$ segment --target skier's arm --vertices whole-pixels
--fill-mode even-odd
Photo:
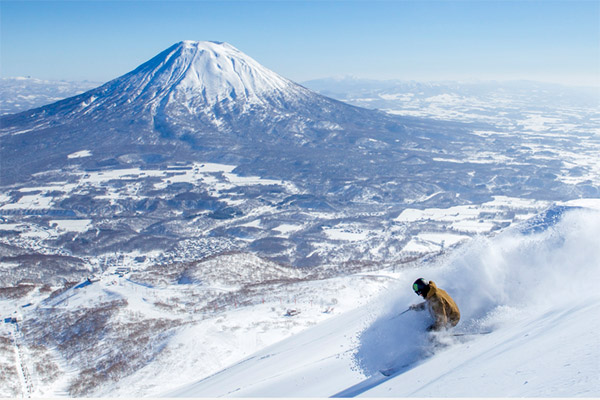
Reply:
[[[414,304],[410,306],[409,307],[410,310],[419,311],[421,311],[425,309],[426,302],[421,302],[423,303],[415,304]]]

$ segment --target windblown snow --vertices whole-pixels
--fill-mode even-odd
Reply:
[[[524,223],[507,229],[493,238],[477,238],[443,260],[418,269],[405,270],[398,274],[396,283],[383,295],[360,309],[338,316],[304,332],[260,351],[212,376],[165,394],[169,396],[196,397],[312,397],[356,397],[464,397],[475,396],[498,397],[595,397],[600,395],[600,340],[597,333],[600,328],[600,295],[596,287],[600,278],[598,238],[600,234],[600,211],[596,203],[596,209],[572,208],[557,208]],[[410,282],[421,276],[433,280],[453,296],[461,309],[461,321],[454,331],[432,334],[425,332],[430,320],[425,313],[412,312],[394,317],[419,299],[410,291]],[[396,372],[390,377],[383,376],[379,371],[396,367]],[[489,334],[453,336],[454,333],[489,332]]]

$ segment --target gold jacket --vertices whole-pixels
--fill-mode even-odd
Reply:
[[[415,309],[424,309],[426,305],[428,309],[435,322],[429,327],[429,330],[439,330],[456,326],[460,319],[460,312],[457,305],[447,292],[437,287],[437,286],[433,281],[429,281],[429,290],[425,298],[426,301],[416,306]]]

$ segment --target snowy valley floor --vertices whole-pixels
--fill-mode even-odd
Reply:
[[[600,211],[574,208],[561,210],[508,229],[491,239],[478,238],[434,265],[404,272],[389,291],[363,307],[336,317],[265,349],[209,377],[163,394],[170,397],[434,397],[600,397],[600,338],[600,294],[596,289],[600,276],[600,250],[597,243],[600,232]],[[492,331],[483,335],[454,336],[450,333],[440,333],[434,337],[424,331],[429,321],[424,313],[408,313],[397,318],[393,317],[418,300],[409,290],[411,281],[420,276],[434,280],[454,297],[461,308],[462,318],[454,333]],[[390,368],[398,368],[392,376],[385,377],[378,371]]]

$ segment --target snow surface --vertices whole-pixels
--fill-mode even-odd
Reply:
[[[70,154],[66,157],[70,159],[77,158],[81,158],[90,157],[92,154],[93,153],[89,150],[82,150],[80,151]]]
[[[213,42],[183,41],[174,53],[180,50],[183,54],[176,62],[192,66],[185,71],[185,77],[181,82],[183,88],[205,91],[207,99],[217,102],[232,96],[232,90],[239,96],[244,96],[254,101],[260,101],[260,94],[266,91],[277,90],[285,91],[291,86],[291,82],[267,69],[251,58],[227,43]]]
[[[367,305],[335,317],[290,338],[268,347],[214,375],[164,394],[170,397],[329,397],[464,397],[475,396],[498,397],[595,397],[600,396],[600,312],[600,294],[597,290],[600,274],[600,214],[597,201],[585,200],[591,208],[562,208],[507,229],[493,238],[480,237],[469,242],[442,260],[420,268],[403,270],[388,291]],[[461,320],[453,332],[427,333],[425,329],[430,322],[427,313],[410,312],[401,316],[396,315],[418,300],[409,288],[412,281],[420,276],[433,280],[452,295],[461,309]],[[399,368],[391,377],[384,376],[378,371],[392,367]],[[472,333],[492,331],[484,335],[452,336],[455,332]]]
[[[244,112],[257,105],[264,105],[272,95],[280,100],[297,96],[306,97],[309,91],[270,70],[229,44],[221,42],[199,41],[182,41],[171,47],[130,73],[112,82],[121,85],[128,91],[127,98],[121,98],[118,102],[129,102],[139,98],[144,98],[144,105],[150,105],[155,110],[170,105],[181,107],[191,114],[202,113],[218,104],[222,106],[226,103],[241,105]],[[96,108],[105,106],[105,99],[92,96],[84,99],[79,108],[87,114]],[[218,126],[224,123],[212,111],[205,114]]]
[[[92,219],[65,219],[63,220],[50,220],[49,222],[51,226],[56,226],[60,230],[64,231],[79,232],[85,232],[91,227]]]

